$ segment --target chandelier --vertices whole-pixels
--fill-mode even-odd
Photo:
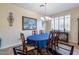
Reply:
[[[41,15],[41,20],[46,21],[53,19],[52,18],[48,16],[47,15],[47,3],[43,4],[40,5],[41,9],[42,9],[44,9],[44,13],[43,15],[43,10],[42,11],[41,13],[42,17]]]

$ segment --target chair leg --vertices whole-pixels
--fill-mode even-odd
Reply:
[[[48,48],[46,48],[46,52],[49,54]]]
[[[13,48],[14,55],[17,55],[16,50],[17,49]]]
[[[52,52],[49,51],[49,48],[46,48],[46,51],[48,55]]]
[[[42,54],[41,49],[37,48],[37,55],[40,54],[42,55],[43,53]]]
[[[48,50],[52,55],[53,53],[53,49],[52,48],[48,48]]]
[[[73,54],[74,46],[72,46],[70,53],[71,56]]]

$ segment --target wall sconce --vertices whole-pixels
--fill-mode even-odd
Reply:
[[[14,18],[13,17],[13,13],[11,12],[9,12],[8,20],[9,24],[9,26],[13,26]]]

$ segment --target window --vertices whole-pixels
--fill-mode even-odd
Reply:
[[[70,15],[66,15],[65,18],[65,31],[68,31],[66,32],[70,31]]]
[[[64,17],[62,16],[60,17],[59,18],[59,31],[64,31]]]
[[[56,31],[59,31],[64,32],[62,31],[69,32],[70,30],[70,15],[64,15],[66,16],[62,16],[53,18],[51,24],[51,28]]]
[[[56,17],[54,21],[55,22],[54,27],[55,25],[54,30],[58,30],[58,17]]]

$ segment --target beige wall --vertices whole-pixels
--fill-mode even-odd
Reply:
[[[45,21],[45,32],[49,32],[51,29],[51,21]]]
[[[26,37],[30,35],[31,35],[32,30],[28,30],[22,31],[22,16],[25,16],[34,18],[38,19],[40,15],[39,15],[36,13],[26,9],[21,8],[11,4],[0,4],[0,36],[2,39],[2,47],[6,47],[18,44],[20,42],[19,37],[20,32],[25,32],[23,33],[27,36]],[[14,22],[12,27],[9,26],[7,19],[9,12],[13,12],[14,18]]]
[[[76,8],[69,10],[65,11],[52,15],[52,17],[61,16],[69,14],[71,15],[71,30],[69,34],[69,42],[77,43],[78,41],[78,23],[77,19],[79,18],[79,7],[77,8]]]

